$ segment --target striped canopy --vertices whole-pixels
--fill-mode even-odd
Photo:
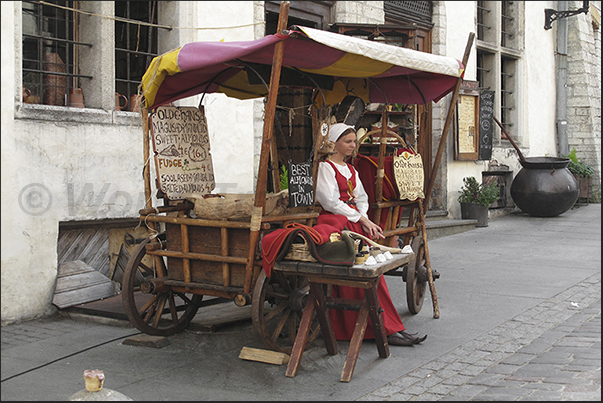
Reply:
[[[283,86],[320,89],[322,101],[328,104],[340,102],[347,94],[359,96],[367,103],[389,103],[422,104],[440,99],[453,90],[459,78],[465,73],[462,63],[456,59],[301,26],[294,26],[285,32],[266,36],[258,40],[229,42],[193,42],[154,58],[142,79],[142,88],[147,109],[152,109],[177,100],[204,93],[221,93],[240,99],[266,97],[275,46],[280,41],[284,42],[283,68],[280,82]]]

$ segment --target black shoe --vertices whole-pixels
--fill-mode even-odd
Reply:
[[[402,331],[398,333],[403,336],[405,338],[413,341],[413,344],[418,344],[424,341],[427,337],[427,335],[425,335],[421,337],[416,337],[412,334],[409,333],[405,331]]]
[[[404,336],[399,332],[398,332],[387,336],[387,341],[389,345],[400,346],[412,346],[417,343],[411,338],[409,338]]]

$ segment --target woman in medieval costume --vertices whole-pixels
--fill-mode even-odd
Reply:
[[[323,210],[318,219],[319,224],[331,214],[341,215],[347,218],[346,228],[350,230],[364,235],[372,239],[384,239],[383,230],[368,218],[367,213],[369,206],[367,194],[355,168],[345,161],[353,154],[356,145],[356,132],[354,127],[341,123],[331,125],[327,138],[335,144],[334,153],[319,163],[316,191],[316,199],[320,204]],[[418,337],[407,332],[397,311],[391,299],[385,279],[381,275],[377,292],[380,305],[383,310],[382,314],[385,331],[389,345],[410,346],[420,343],[425,340],[427,336]],[[350,340],[353,333],[358,313],[353,311],[333,309],[329,311],[336,340]],[[333,286],[333,296],[349,299],[362,299],[364,295],[364,290],[359,288],[343,286]],[[374,339],[372,325],[367,327],[364,339]]]

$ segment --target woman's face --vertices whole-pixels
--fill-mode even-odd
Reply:
[[[355,131],[348,134],[340,137],[335,143],[335,151],[340,154],[341,154],[345,157],[348,157],[352,155],[354,150],[356,147],[356,140],[357,140]]]

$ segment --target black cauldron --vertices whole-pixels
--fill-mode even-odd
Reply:
[[[576,202],[579,196],[579,185],[572,173],[566,168],[571,160],[565,158],[551,157],[527,157],[520,161],[522,168],[515,177],[512,183],[510,191],[515,204],[524,212],[530,215],[540,217],[553,217],[561,214],[570,209]]]

